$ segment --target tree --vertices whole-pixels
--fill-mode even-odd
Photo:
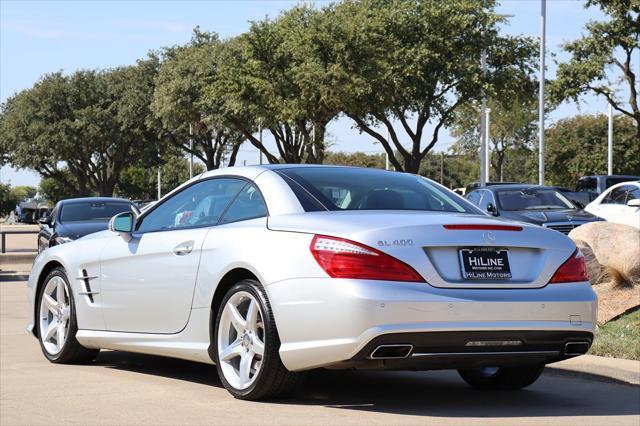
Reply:
[[[331,9],[336,24],[331,33],[339,70],[333,88],[336,96],[343,101],[343,112],[353,120],[359,130],[371,136],[383,145],[395,169],[417,174],[422,160],[438,141],[441,129],[450,125],[457,108],[474,99],[478,99],[483,91],[488,95],[500,91],[506,83],[511,83],[514,78],[525,79],[532,73],[535,62],[535,46],[529,38],[498,36],[497,23],[501,19],[494,12],[494,0],[457,0],[444,2],[413,0],[357,0],[340,3]],[[487,72],[483,73],[479,64],[482,49],[487,51]],[[402,143],[408,140],[408,148]]]
[[[48,177],[43,177],[40,182],[39,187],[39,192],[44,198],[46,200],[50,202],[52,206],[59,201],[64,199],[73,198],[78,195],[73,188],[73,182],[75,182],[75,178],[69,173],[68,169],[64,168],[60,172],[65,175],[65,182],[72,182],[72,187],[71,189],[67,186],[63,184],[59,180]]]
[[[489,142],[491,147],[491,171],[495,174],[490,180],[497,181],[505,181],[505,159],[509,154],[518,150],[530,150],[535,138],[537,129],[535,121],[537,117],[536,101],[532,95],[536,92],[532,92],[517,95],[491,99],[488,103],[490,114]],[[463,106],[455,113],[452,128],[452,134],[457,140],[453,147],[455,153],[477,154],[480,149],[479,117],[480,113],[479,102],[472,102]],[[514,177],[510,176],[506,179],[512,181]]]
[[[0,143],[14,166],[33,169],[43,177],[57,180],[64,187],[66,192],[84,196],[94,193],[105,196],[111,195],[124,165],[137,161],[149,161],[156,158],[159,144],[154,132],[145,125],[149,112],[148,107],[153,90],[153,80],[157,64],[154,59],[144,61],[139,61],[135,66],[121,67],[105,71],[82,70],[68,76],[58,73],[46,75],[34,87],[9,98],[0,111]]]
[[[384,169],[386,165],[385,154],[368,154],[361,152],[348,153],[342,152],[327,152],[326,154],[324,163],[327,164],[341,165],[357,167],[376,168]]]
[[[575,186],[577,180],[580,176],[594,174],[605,174],[607,170],[607,117],[603,115],[580,115],[575,117],[562,120],[546,130],[545,137],[546,158],[545,162],[548,178],[553,184],[571,187]],[[623,174],[640,175],[640,147],[637,142],[635,124],[633,120],[627,116],[617,115],[615,119],[616,138],[614,146],[614,173]]]
[[[632,58],[640,56],[640,0],[587,0],[585,7],[598,6],[610,19],[606,21],[591,21],[586,26],[587,35],[564,45],[563,49],[571,55],[570,61],[558,64],[557,79],[550,87],[551,97],[558,101],[566,99],[578,100],[580,96],[588,92],[605,97],[615,110],[634,120],[636,124],[636,143],[640,144],[640,111],[638,103],[637,75],[633,72]],[[629,94],[626,102],[622,99]]]
[[[27,186],[16,186],[11,189],[12,195],[20,201],[30,198],[35,197],[37,193],[37,189],[35,187]]]
[[[138,165],[131,165],[124,169],[116,189],[117,194],[122,197],[142,200],[155,199],[157,195],[157,169],[145,167]],[[189,169],[188,160],[174,152],[169,152],[163,156],[161,170],[161,190],[162,194],[166,194],[189,179]],[[201,174],[204,170],[201,164],[194,163],[194,170],[195,174]]]
[[[189,44],[165,49],[162,53],[164,59],[158,73],[155,92],[151,106],[152,111],[163,129],[163,134],[171,143],[187,153],[191,153],[205,164],[206,168],[210,170],[220,167],[225,157],[229,155],[228,165],[233,167],[239,149],[245,138],[242,133],[230,127],[221,113],[220,102],[206,101],[206,89],[215,82],[221,44],[217,34],[203,32],[196,28]],[[193,138],[193,149],[190,149],[189,138]]]
[[[22,199],[17,198],[16,194],[12,192],[10,184],[5,184],[0,181],[0,216],[3,216],[9,213],[16,208],[16,206]]]
[[[326,14],[307,5],[295,7],[281,15],[278,19],[254,22],[248,32],[226,43],[217,71],[217,80],[210,92],[210,102],[222,102],[229,120],[257,148],[264,153],[269,163],[321,163],[324,157],[326,124],[340,113],[339,103],[331,95],[332,74],[331,39],[327,32]],[[275,142],[278,154],[271,153],[255,134],[259,126],[270,134]]]

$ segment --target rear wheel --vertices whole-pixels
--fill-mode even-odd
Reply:
[[[282,363],[278,352],[280,344],[275,322],[267,299],[259,283],[255,280],[245,279],[233,286],[224,297],[217,313],[214,338],[216,366],[223,385],[236,398],[250,400],[267,399],[285,396],[292,391],[300,378],[300,374],[288,371]]]
[[[539,377],[544,369],[544,365],[533,365],[531,366],[509,367],[491,367],[468,369],[462,369],[458,371],[463,380],[476,389],[485,390],[514,390],[524,388],[534,383]]]
[[[91,361],[97,356],[100,350],[84,348],[76,339],[77,323],[74,301],[69,283],[64,270],[60,268],[55,268],[49,273],[39,291],[37,324],[39,341],[43,353],[48,360],[54,363],[79,363]]]

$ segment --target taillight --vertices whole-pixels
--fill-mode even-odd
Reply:
[[[578,248],[569,259],[562,264],[555,273],[549,282],[550,283],[559,283],[576,282],[589,281],[586,270],[586,264],[584,255],[580,251]]]
[[[415,282],[424,282],[423,278],[410,266],[401,261],[373,248],[351,241],[334,237],[315,235],[311,243],[310,250],[318,263],[328,275],[334,278],[343,278],[398,281]]]

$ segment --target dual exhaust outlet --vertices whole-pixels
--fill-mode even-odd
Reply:
[[[406,358],[413,352],[413,345],[409,344],[392,344],[388,345],[381,345],[375,348],[368,358],[372,359],[401,359]],[[566,343],[565,342],[563,353],[566,356],[576,356],[586,354],[590,347],[591,343],[588,341],[571,341]]]

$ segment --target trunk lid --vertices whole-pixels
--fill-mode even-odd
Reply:
[[[349,239],[375,248],[399,259],[410,265],[432,286],[446,288],[537,288],[545,286],[555,272],[574,252],[576,246],[569,238],[559,232],[528,224],[502,220],[482,215],[413,211],[330,211],[268,217],[268,228],[272,230],[325,235]],[[460,254],[460,250],[473,248],[492,249],[507,249],[511,278],[503,279],[471,280],[463,277]],[[520,230],[448,229],[443,225],[471,225],[486,225],[518,226]]]

